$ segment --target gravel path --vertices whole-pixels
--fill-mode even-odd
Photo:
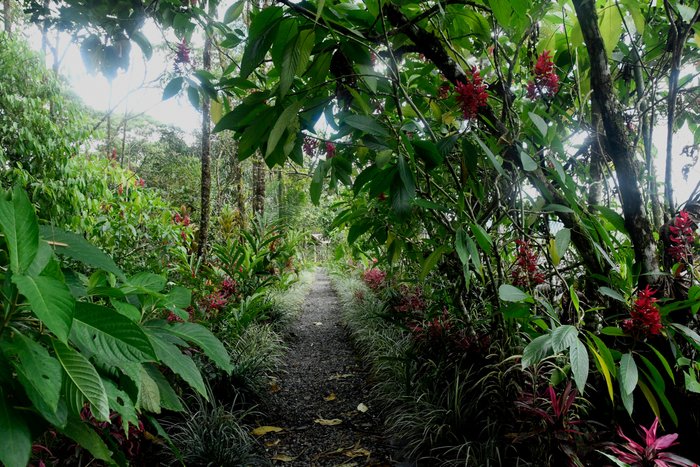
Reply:
[[[304,303],[302,314],[290,330],[286,369],[272,389],[264,411],[267,415],[259,425],[282,428],[282,431],[272,431],[258,437],[265,448],[265,456],[274,465],[299,466],[393,466],[398,464],[392,458],[392,450],[384,436],[381,420],[371,404],[366,376],[354,353],[345,328],[340,324],[340,306],[324,270],[318,270],[314,284]]]

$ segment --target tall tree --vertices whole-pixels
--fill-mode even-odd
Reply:
[[[198,246],[197,254],[199,258],[204,259],[206,255],[209,232],[210,216],[211,180],[211,171],[210,167],[211,157],[211,102],[209,96],[204,95],[202,99],[202,125],[201,148],[201,201]],[[206,72],[210,72],[211,68],[212,31],[210,30],[211,20],[209,20],[205,33],[205,40],[203,52],[203,68]],[[209,18],[212,18],[215,11],[215,5],[213,1],[209,1]]]

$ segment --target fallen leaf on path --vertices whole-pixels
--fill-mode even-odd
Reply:
[[[284,462],[291,462],[295,460],[295,457],[292,457],[285,454],[276,454],[275,456],[271,457],[271,460],[274,460]]]
[[[347,378],[353,376],[353,374],[335,374],[328,379],[331,380],[338,380]]]
[[[345,463],[336,465],[335,467],[358,467],[356,466],[360,465],[355,462],[350,462],[352,463]]]
[[[270,390],[269,388],[270,393],[276,393],[280,391],[281,389],[277,383],[278,382],[271,382],[270,385]]]
[[[361,403],[357,406],[357,410],[363,413],[367,412],[368,411],[368,407],[363,403]]]
[[[324,324],[321,322],[314,322],[313,324],[316,326],[321,326]]]
[[[271,432],[279,432],[283,431],[283,428],[274,426],[260,426],[251,431],[252,434],[256,436],[261,436]]]
[[[369,457],[371,454],[371,452],[363,448],[358,448],[350,450],[344,452],[344,455],[351,458],[362,457]]]
[[[272,447],[276,446],[280,443],[280,439],[277,439],[277,440],[266,442],[265,441],[265,446],[268,447]]]
[[[334,392],[331,392],[328,396],[324,397],[324,400],[327,401],[332,401],[336,400],[336,396]]]
[[[318,418],[320,419],[315,419],[314,422],[324,426],[331,426],[338,425],[342,423],[342,419],[326,419]]]

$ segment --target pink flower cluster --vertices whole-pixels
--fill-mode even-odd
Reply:
[[[326,159],[332,159],[336,154],[336,147],[334,143],[330,142],[325,142],[325,147]]]
[[[190,63],[190,49],[187,44],[186,38],[183,38],[181,42],[178,44],[178,48],[176,53],[175,64],[186,64]]]
[[[478,70],[474,67],[465,82],[458,82],[455,88],[456,98],[465,119],[472,119],[476,117],[481,109],[487,106],[488,94],[486,91],[487,87],[480,75]]]
[[[676,263],[686,262],[690,259],[695,238],[694,229],[694,224],[687,211],[683,210],[673,219],[673,224],[669,227],[670,233],[669,239],[672,244],[666,251],[673,259]]]
[[[371,290],[376,291],[380,289],[384,284],[387,273],[377,268],[372,268],[364,272],[362,278],[365,283]]]
[[[527,97],[531,99],[544,98],[551,98],[559,91],[559,77],[554,71],[553,57],[550,51],[545,50],[539,55],[533,71],[534,76],[534,80],[528,82],[527,89]]]
[[[517,251],[517,258],[511,275],[513,280],[513,285],[521,287],[530,287],[543,283],[545,279],[544,275],[540,270],[538,266],[538,256],[531,250],[528,242],[521,239],[516,239]]]
[[[234,279],[226,278],[221,283],[218,289],[204,297],[202,301],[202,305],[207,312],[217,312],[224,308],[228,304],[231,297],[236,296],[238,289],[238,284]]]
[[[631,317],[623,321],[622,326],[625,331],[636,336],[642,336],[659,335],[662,328],[660,312],[656,305],[657,299],[652,297],[656,291],[648,286],[639,292],[631,311]]]
[[[186,227],[190,225],[191,221],[189,214],[186,214],[182,215],[179,213],[175,213],[173,217],[173,223]]]

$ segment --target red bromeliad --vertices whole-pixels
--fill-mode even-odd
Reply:
[[[652,297],[656,291],[647,286],[645,289],[638,292],[638,296],[632,308],[631,317],[623,321],[622,325],[625,331],[636,336],[642,336],[659,335],[662,329],[661,318],[659,310],[655,304],[659,300]]]
[[[633,467],[657,466],[660,467],[690,467],[697,466],[698,464],[678,455],[664,451],[670,447],[678,444],[677,442],[678,434],[669,434],[658,437],[656,433],[660,419],[656,418],[649,429],[639,425],[644,434],[644,445],[640,444],[624,434],[619,426],[617,430],[618,435],[627,442],[620,447],[614,446],[608,447],[620,461],[628,464]]]
[[[474,67],[471,72],[470,77],[467,77],[466,81],[457,83],[455,90],[457,94],[456,99],[461,108],[464,119],[472,119],[477,116],[481,108],[486,107],[488,98],[487,87],[480,75],[478,70]]]
[[[371,289],[375,291],[382,287],[387,273],[377,268],[373,268],[366,271],[363,275],[363,280],[367,286]]]
[[[329,159],[335,157],[336,153],[336,147],[334,143],[330,142],[326,142],[325,144],[325,148],[326,158]]]
[[[692,253],[693,245],[695,239],[694,234],[694,224],[687,211],[683,210],[673,219],[673,224],[669,227],[670,233],[669,239],[672,244],[667,250],[668,254],[672,257],[675,262],[680,263],[689,261]]]
[[[533,70],[534,80],[528,82],[527,89],[527,97],[531,99],[544,98],[551,98],[559,91],[559,77],[554,71],[554,66],[551,51],[545,50],[539,56]]]
[[[537,255],[531,250],[528,242],[517,238],[516,242],[518,254],[514,268],[511,274],[513,279],[513,285],[521,287],[530,287],[543,283],[545,279],[544,275],[539,269]]]

